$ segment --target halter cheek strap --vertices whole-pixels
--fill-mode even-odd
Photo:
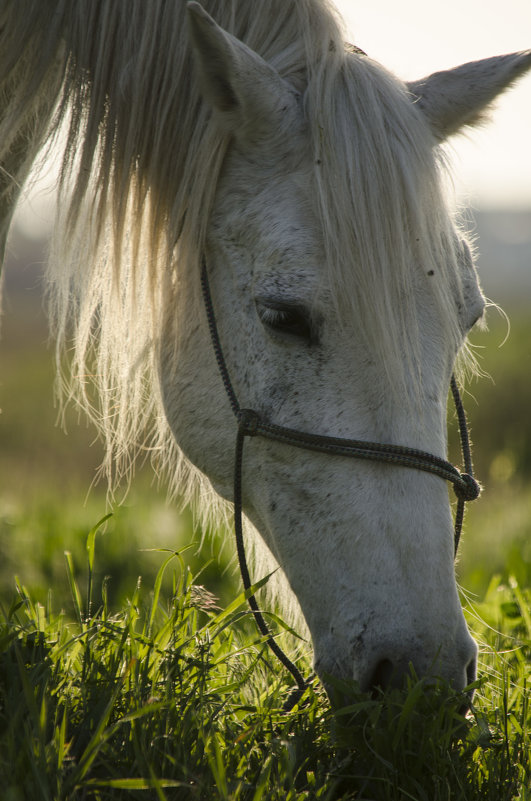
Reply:
[[[464,516],[465,503],[479,497],[481,487],[474,477],[466,416],[455,377],[451,377],[451,388],[458,418],[462,454],[465,471],[461,472],[449,462],[432,454],[414,448],[373,442],[311,434],[268,422],[258,413],[251,409],[241,408],[232,384],[224,356],[217,328],[208,279],[206,263],[203,259],[201,278],[202,291],[212,344],[221,377],[232,409],[238,424],[236,442],[234,477],[234,525],[239,565],[244,587],[247,591],[251,586],[243,539],[242,510],[242,486],[243,450],[245,438],[258,436],[273,441],[303,449],[332,455],[377,461],[424,471],[438,476],[452,483],[457,499],[454,532],[454,555],[457,554]],[[268,638],[268,645],[282,663],[292,674],[298,685],[295,698],[291,700],[291,706],[296,702],[306,687],[306,682],[297,668],[285,654],[274,639],[257,604],[255,596],[251,595],[248,600],[258,628],[262,634]]]

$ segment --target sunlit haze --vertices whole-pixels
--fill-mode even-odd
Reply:
[[[531,48],[531,0],[445,0],[444,4],[421,0],[336,0],[336,4],[346,22],[351,40],[403,79],[413,79],[475,59]],[[531,208],[531,75],[522,79],[496,103],[490,124],[463,137],[456,137],[450,144],[457,190],[461,198],[475,207]],[[19,223],[30,236],[40,235],[46,230],[50,216],[49,211],[53,170],[48,169],[48,175],[38,182],[36,188],[22,199],[18,215]]]

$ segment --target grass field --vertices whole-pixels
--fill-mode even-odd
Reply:
[[[295,709],[283,710],[291,688],[270,658],[263,641],[243,622],[246,615],[243,595],[221,610],[210,593],[194,580],[182,554],[159,553],[161,567],[152,586],[132,582],[128,601],[113,609],[109,604],[106,581],[98,582],[93,574],[100,536],[95,528],[87,537],[83,593],[72,557],[66,559],[71,595],[71,618],[54,608],[53,595],[42,606],[19,584],[17,598],[4,612],[0,628],[0,775],[4,801],[138,798],[237,801],[335,799],[450,801],[531,799],[530,720],[527,689],[531,678],[531,594],[512,579],[507,587],[494,579],[482,602],[467,613],[481,644],[480,673],[473,710],[463,718],[460,699],[442,690],[430,692],[412,675],[407,693],[390,692],[375,698],[359,695],[346,685],[340,688],[350,698],[348,705],[332,714],[319,683],[314,680]],[[170,593],[161,591],[165,572],[170,580]]]
[[[96,531],[93,527],[108,511],[104,488],[89,489],[101,456],[92,432],[70,415],[66,435],[56,427],[52,392],[53,372],[38,294],[27,291],[8,298],[1,345],[0,440],[0,798],[4,801],[103,799],[227,799],[257,801],[323,799],[461,801],[531,799],[529,682],[531,657],[531,375],[531,322],[526,311],[512,313],[512,334],[501,350],[505,322],[493,316],[490,333],[475,335],[484,352],[481,365],[493,378],[472,383],[466,401],[474,439],[477,474],[485,486],[484,495],[468,512],[457,569],[467,616],[481,647],[480,675],[473,709],[466,719],[459,712],[460,701],[441,692],[430,696],[413,676],[406,696],[395,693],[373,699],[353,694],[350,706],[334,715],[316,680],[295,710],[282,711],[290,686],[248,622],[231,559],[230,534],[221,532],[201,548],[189,513],[179,514],[152,481],[149,471],[142,469],[125,501],[112,506],[113,517]]]

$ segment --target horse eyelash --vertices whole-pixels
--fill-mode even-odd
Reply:
[[[278,309],[266,306],[260,306],[259,314],[260,318],[263,323],[272,327],[289,319],[290,312],[286,310]]]
[[[307,340],[310,344],[314,344],[316,339],[314,329],[310,317],[303,308],[296,306],[288,306],[284,307],[271,305],[263,302],[257,301],[257,307],[258,315],[262,323],[269,328],[281,333]]]

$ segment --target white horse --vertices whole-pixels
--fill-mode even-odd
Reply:
[[[409,446],[446,458],[446,394],[455,362],[485,305],[466,238],[456,225],[446,202],[440,142],[479,119],[490,102],[531,65],[531,51],[465,65],[406,85],[345,41],[340,22],[326,0],[209,0],[204,4],[159,0],[0,0],[0,134],[2,231],[5,238],[15,197],[43,143],[64,147],[56,237],[50,260],[51,301],[62,381],[95,420],[107,444],[106,467],[111,480],[130,471],[135,453],[149,451],[170,471],[176,488],[214,518],[232,502],[236,424],[212,349],[200,288],[201,263],[205,259],[224,357],[240,402],[274,423],[317,434]],[[445,482],[428,472],[311,452],[256,437],[246,445],[242,509],[286,580],[280,601],[295,595],[311,635],[316,673],[356,679],[362,689],[399,681],[412,663],[418,675],[439,676],[461,691],[476,677],[476,646],[465,625],[454,577],[451,511]],[[70,379],[65,379],[61,352],[70,350]]]

